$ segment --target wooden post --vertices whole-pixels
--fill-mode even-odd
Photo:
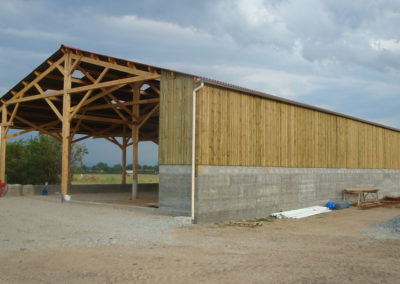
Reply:
[[[133,104],[132,109],[132,120],[134,120],[134,124],[132,126],[132,142],[133,148],[132,171],[132,178],[133,176],[132,185],[132,200],[135,200],[137,195],[138,183],[138,153],[139,131],[139,126],[138,128],[139,120],[134,119],[135,115],[138,119],[140,115],[139,104],[135,103],[137,104]],[[137,83],[133,85],[133,101],[139,101],[140,99],[140,88],[141,84]]]
[[[2,105],[2,123],[0,129],[0,146],[1,150],[0,165],[0,178],[3,183],[5,180],[5,175],[6,155],[6,134],[5,130],[7,122],[7,110],[6,105]]]
[[[124,135],[123,139],[123,143],[121,149],[122,147],[122,184],[126,184],[126,153],[127,143],[127,139]]]
[[[64,83],[63,104],[62,137],[62,167],[61,186],[61,190],[63,197],[68,194],[68,188],[70,172],[70,149],[71,145],[70,132],[70,115],[71,99],[70,94],[64,91],[71,88],[71,76],[70,72],[71,64],[71,58],[69,53],[66,53],[65,57],[64,70]]]

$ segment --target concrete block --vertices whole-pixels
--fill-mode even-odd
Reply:
[[[22,196],[23,194],[23,186],[20,184],[11,184],[13,185],[8,185],[8,191],[5,197],[9,197]]]
[[[175,217],[174,218],[174,224],[177,226],[188,226],[192,225],[192,221],[191,217],[181,216],[177,216]]]
[[[22,191],[24,196],[36,195],[35,194],[35,187],[32,185],[23,185]]]

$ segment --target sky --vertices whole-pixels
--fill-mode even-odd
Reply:
[[[62,43],[82,49],[207,77],[290,99],[394,127],[400,128],[400,1],[338,0],[317,1],[313,0],[263,0],[163,1],[156,0],[138,1],[117,0],[109,1],[71,0],[67,1],[45,0],[26,1],[16,0],[0,0],[0,95],[5,93],[60,47]],[[118,147],[108,142],[97,139],[84,142],[90,151],[84,162],[89,165],[102,161],[112,165],[121,162],[121,153]],[[157,145],[147,142],[139,144],[139,164],[157,164]],[[129,150],[128,163],[132,160]]]

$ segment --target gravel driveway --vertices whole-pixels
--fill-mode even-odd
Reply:
[[[80,246],[93,247],[113,244],[118,245],[141,245],[153,242],[163,242],[167,244],[174,244],[174,239],[170,233],[176,222],[173,217],[150,214],[136,211],[113,209],[106,206],[88,206],[71,203],[62,203],[50,197],[13,197],[0,199],[0,251],[21,250],[39,248],[54,248]]]
[[[345,209],[301,219],[275,220],[254,228],[229,226],[222,224],[179,226],[174,218],[135,211],[116,209],[110,206],[93,206],[71,203],[62,204],[48,197],[20,197],[0,199],[0,284],[47,283],[190,283],[398,283],[400,276],[400,241],[397,233],[390,233],[386,228],[393,228],[397,224],[400,208],[377,208],[369,210]]]

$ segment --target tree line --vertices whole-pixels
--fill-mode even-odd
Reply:
[[[6,181],[10,184],[42,184],[46,182],[50,184],[57,184],[61,182],[62,143],[50,136],[46,135],[38,135],[27,140],[21,139],[17,141],[7,143],[6,152]],[[75,173],[121,173],[122,169],[121,163],[110,166],[106,163],[100,162],[92,166],[87,166],[83,164],[83,157],[89,153],[85,144],[71,144],[71,165],[70,180]],[[158,173],[158,166],[138,165],[139,173],[143,172],[150,173]],[[132,164],[128,164],[126,170],[132,170]]]
[[[27,140],[21,139],[17,141],[7,143],[6,152],[6,181],[10,184],[40,184],[46,182],[53,184],[60,183],[61,179],[62,146],[61,142],[47,135],[38,135]],[[83,158],[88,152],[87,147],[83,144],[72,144],[71,149],[71,165],[70,178],[83,167]]]
[[[78,172],[81,173],[121,173],[122,169],[122,165],[120,164],[115,164],[112,166],[107,165],[109,164],[102,162],[100,162],[92,166],[88,166],[84,165],[80,168]],[[141,172],[154,173],[158,173],[159,169],[158,165],[151,166],[147,165],[140,165],[139,163],[138,168],[139,173]],[[132,170],[132,164],[128,164],[126,168],[128,170]]]

